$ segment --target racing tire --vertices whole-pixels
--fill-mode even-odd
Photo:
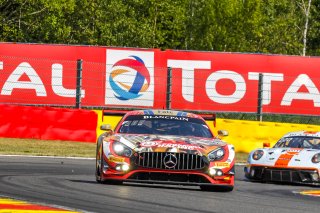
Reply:
[[[229,192],[233,191],[234,187],[233,185],[223,186],[219,186],[213,185],[215,186],[207,185],[201,185],[200,188],[202,191],[222,192]]]
[[[106,180],[101,177],[103,165],[104,164],[103,157],[103,149],[102,149],[100,157],[100,160],[98,160],[98,148],[97,146],[96,155],[96,170],[95,174],[96,178],[96,182],[104,184],[120,185],[124,182],[123,181],[111,180]],[[98,161],[100,161],[100,165],[99,167]]]
[[[98,153],[98,148],[97,146],[96,155],[96,169],[95,174],[96,180],[98,183],[102,183],[103,182],[101,178],[101,171],[102,173],[101,169],[103,165],[102,166],[103,162],[102,157],[103,157],[101,152],[100,161],[100,167],[98,164],[98,155],[97,157]]]

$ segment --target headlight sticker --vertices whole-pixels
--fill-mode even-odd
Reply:
[[[230,163],[226,162],[215,162],[214,164],[214,168],[223,168],[230,167]]]
[[[126,159],[118,157],[112,156],[108,156],[108,160],[111,162],[118,163],[123,163],[125,160]]]

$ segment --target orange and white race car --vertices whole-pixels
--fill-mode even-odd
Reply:
[[[298,132],[291,132],[285,135],[275,144],[273,148],[266,148],[253,150],[249,155],[246,166],[244,168],[245,176],[250,180],[254,180],[270,182],[279,182],[300,183],[316,185],[320,185],[320,181],[319,177],[320,173],[320,132],[296,131]]]

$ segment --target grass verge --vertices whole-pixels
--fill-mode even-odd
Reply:
[[[25,155],[48,156],[52,156],[75,157],[95,157],[95,152],[96,144],[94,143],[79,142],[65,141],[43,140],[31,139],[4,138],[0,138],[0,154],[13,155]]]
[[[82,157],[95,158],[95,154],[96,144],[94,143],[79,142],[65,141],[43,140],[31,139],[4,138],[0,138],[0,154],[7,155],[24,155],[47,156],[51,156],[74,157]],[[246,161],[248,154],[246,153],[236,153],[236,163],[243,163]]]

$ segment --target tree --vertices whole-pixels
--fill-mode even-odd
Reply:
[[[34,42],[41,42],[60,43],[66,41],[70,33],[70,27],[66,23],[66,15],[73,12],[74,4],[75,4],[74,0],[54,0],[50,1],[42,0],[2,0],[0,4],[0,16],[2,20],[0,27],[2,31],[0,38],[3,41]]]
[[[27,0],[0,0],[0,41],[43,43],[85,44],[94,45],[173,49],[180,49],[214,51],[243,52],[251,52],[296,55],[320,55],[319,45],[320,15],[320,0],[267,0],[161,0]]]

